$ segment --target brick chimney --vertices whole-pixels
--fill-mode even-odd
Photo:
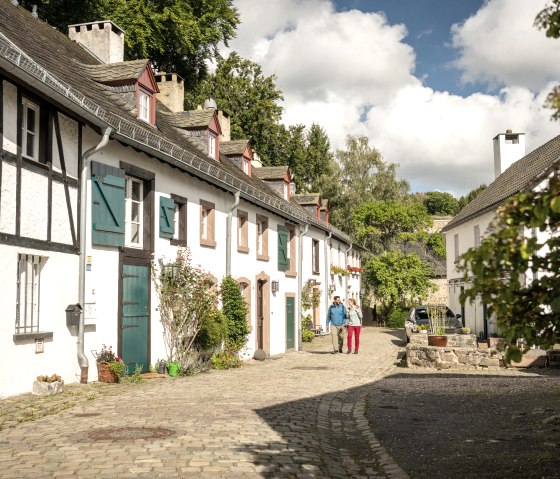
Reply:
[[[162,72],[155,75],[159,90],[161,90],[157,96],[157,99],[173,112],[184,112],[184,79],[174,72],[170,74]]]
[[[81,45],[105,64],[121,62],[124,60],[124,31],[116,25],[110,20],[101,21],[70,25],[69,28],[69,38]]]
[[[512,133],[512,130],[508,129],[505,133],[498,134],[493,140],[495,177],[497,178],[502,173],[511,165],[526,155],[525,142],[525,133]]]
[[[223,111],[219,110],[218,113],[218,118],[221,128],[222,132],[220,136],[220,141],[231,141],[231,131],[230,118]]]

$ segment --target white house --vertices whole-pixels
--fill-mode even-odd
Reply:
[[[238,280],[250,309],[251,334],[243,357],[252,357],[257,349],[269,356],[300,348],[300,297],[303,281],[315,275],[307,270],[313,248],[318,248],[324,279],[322,292],[325,305],[335,291],[327,278],[327,256],[337,251],[337,265],[359,264],[359,256],[346,235],[328,224],[328,217],[313,216],[291,199],[289,171],[285,167],[280,179],[252,166],[253,152],[246,141],[230,141],[228,120],[210,100],[203,109],[183,112],[183,80],[175,74],[154,74],[148,60],[122,61],[124,32],[109,21],[70,26],[70,39],[7,0],[0,0],[0,144],[0,257],[3,261],[0,296],[4,306],[0,321],[0,359],[5,365],[17,360],[18,368],[0,368],[0,397],[28,391],[38,374],[60,374],[66,382],[96,380],[93,351],[110,344],[128,364],[146,367],[165,355],[155,291],[151,279],[153,261],[174,258],[178,248],[189,246],[194,263],[202,266],[218,283],[228,273]],[[336,287],[337,292],[360,296],[358,277]],[[326,308],[319,312],[318,324],[325,324]]]
[[[525,135],[521,133],[514,133],[509,130],[494,137],[494,160],[496,179],[442,229],[446,236],[447,272],[449,295],[449,306],[453,311],[462,313],[464,324],[472,329],[475,334],[483,338],[497,332],[496,321],[487,315],[486,306],[479,300],[473,303],[460,304],[459,296],[466,286],[463,281],[462,274],[457,271],[456,264],[458,257],[472,247],[478,246],[483,236],[488,233],[489,228],[496,215],[497,208],[505,201],[521,191],[536,188],[547,179],[560,160],[560,137],[556,137],[525,156]]]

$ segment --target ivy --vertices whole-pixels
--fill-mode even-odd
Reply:
[[[240,290],[239,285],[231,276],[226,276],[222,281],[221,286],[222,306],[222,310],[227,322],[227,328],[226,345],[230,351],[237,352],[245,345],[249,331],[247,320],[248,309]]]

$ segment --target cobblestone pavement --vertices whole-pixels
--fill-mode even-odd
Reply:
[[[0,477],[5,479],[26,477],[89,478],[375,478],[385,477],[399,479],[408,477],[389,455],[371,431],[365,414],[367,389],[362,387],[395,371],[395,360],[403,344],[396,333],[388,328],[363,328],[360,354],[333,354],[329,336],[318,338],[303,352],[290,353],[262,362],[252,361],[237,370],[217,371],[190,377],[146,381],[140,384],[71,386],[67,392],[49,400],[26,395],[0,402]]]

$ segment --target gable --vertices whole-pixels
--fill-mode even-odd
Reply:
[[[138,78],[137,82],[141,86],[147,90],[152,94],[159,93],[159,89],[151,65],[148,63],[146,67]]]

